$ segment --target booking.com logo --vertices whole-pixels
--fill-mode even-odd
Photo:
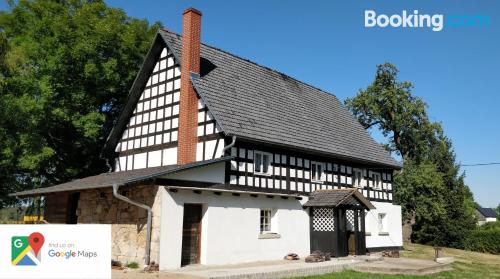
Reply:
[[[442,14],[421,14],[418,10],[414,10],[411,12],[404,10],[399,14],[394,14],[390,15],[384,14],[377,14],[377,12],[373,10],[365,10],[364,17],[364,24],[366,28],[380,27],[381,28],[391,27],[396,28],[429,28],[435,32],[442,31],[447,26],[456,28],[459,27],[487,27],[491,25],[491,17],[486,15],[476,14],[465,14],[447,15],[446,17]]]

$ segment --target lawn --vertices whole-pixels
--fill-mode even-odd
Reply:
[[[395,275],[372,274],[353,271],[346,271],[319,276],[303,277],[309,279],[334,279],[338,278],[347,279],[363,279],[370,278],[377,279],[416,278],[420,279],[429,278],[479,278],[500,278],[500,256],[466,251],[456,249],[444,248],[444,256],[451,256],[455,258],[455,262],[453,265],[454,270],[425,276]],[[432,260],[434,256],[434,252],[433,247],[415,244],[405,245],[405,250],[401,254],[402,257],[421,259],[427,259]]]

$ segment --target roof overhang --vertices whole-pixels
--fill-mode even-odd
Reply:
[[[241,195],[243,194],[253,196],[265,196],[269,197],[294,198],[298,200],[302,200],[302,195],[298,194],[289,194],[269,192],[254,191],[250,191],[233,189],[223,189],[215,187],[213,188],[194,187],[174,186],[165,186],[166,189],[172,191],[182,190],[186,190],[203,192],[224,193],[230,193],[234,195]]]
[[[356,189],[334,189],[330,190],[317,190],[312,193],[311,194],[308,201],[304,205],[304,207],[331,207],[335,208],[342,207],[363,207],[368,210],[375,209],[375,206],[367,199]]]
[[[228,156],[215,159],[203,161],[182,165],[173,165],[127,171],[117,172],[109,172],[98,175],[75,180],[65,183],[48,187],[33,189],[10,194],[8,195],[19,197],[40,196],[60,192],[69,192],[111,187],[115,184],[121,186],[128,185],[132,185],[140,183],[145,183],[160,178],[165,178],[169,175],[175,174],[194,169],[201,168],[230,160],[234,157]]]

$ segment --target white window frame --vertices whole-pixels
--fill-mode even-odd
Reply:
[[[276,209],[266,208],[261,208],[259,212],[259,230],[260,234],[277,234],[277,231],[278,227],[276,213],[277,215],[277,211]]]
[[[379,233],[388,233],[387,222],[387,213],[378,213],[377,217],[378,227]]]
[[[320,182],[320,183],[324,182],[324,165],[322,162],[312,161],[310,162],[311,180],[313,182]],[[313,175],[316,176],[313,172],[313,165],[317,166],[316,167],[316,170],[318,170],[318,166],[320,167],[319,180],[317,176],[314,180]]]
[[[381,189],[382,187],[382,182],[380,173],[374,173],[376,172],[372,173],[372,185],[374,189]]]
[[[358,168],[354,168],[353,171],[353,186],[360,188],[362,188],[363,174],[363,170]],[[359,173],[359,178],[358,176]]]
[[[272,158],[273,157],[271,153],[254,150],[254,174],[270,176],[272,173],[272,166],[271,162]],[[264,156],[268,156],[267,168],[267,172],[264,172]],[[259,168],[257,166],[257,156],[261,155],[261,164],[259,167]],[[260,169],[262,170],[258,171],[258,169]]]

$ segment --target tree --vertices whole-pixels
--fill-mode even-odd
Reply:
[[[419,164],[407,159],[402,173],[396,176],[394,182],[399,188],[394,197],[402,207],[402,218],[411,226],[419,226],[420,229],[413,229],[412,241],[423,243],[442,244],[443,240],[434,238],[439,234],[436,224],[444,220],[445,208],[442,194],[445,190],[443,184],[443,174],[439,173],[435,165],[431,162],[427,162]]]
[[[500,204],[496,207],[497,219],[499,222],[500,220]]]
[[[69,1],[34,1],[23,0],[13,3],[9,12],[0,12],[0,54],[0,103],[1,107],[0,116],[0,207],[11,202],[6,196],[8,192],[60,183],[76,178],[96,174],[107,170],[105,162],[99,156],[102,147],[121,109],[133,81],[159,24],[150,25],[147,21],[128,17],[122,10],[109,7],[102,1],[73,0]]]
[[[403,170],[395,176],[394,198],[402,207],[404,221],[411,228],[411,239],[421,243],[428,243],[462,248],[466,235],[474,228],[474,202],[472,194],[464,181],[464,175],[457,164],[451,141],[445,136],[441,125],[430,121],[427,114],[425,102],[420,98],[412,95],[413,85],[409,82],[402,82],[397,79],[398,71],[396,67],[388,62],[377,66],[377,71],[373,83],[353,98],[346,99],[345,104],[365,128],[378,128],[388,140],[387,148],[402,157],[404,163]]]
[[[393,64],[387,63],[377,66],[377,70],[374,82],[365,89],[360,91],[354,98],[348,98],[345,102],[346,105],[363,126],[367,129],[373,128],[377,128],[381,131],[383,135],[389,139],[389,144],[386,146],[389,151],[395,152],[402,157],[404,161],[408,159],[414,160],[418,162],[424,159],[419,157],[425,154],[435,139],[435,135],[442,130],[439,124],[430,122],[426,110],[426,103],[420,98],[412,95],[413,85],[409,82],[399,82],[397,79],[398,70]]]
[[[446,237],[443,245],[456,248],[462,248],[467,237],[476,226],[475,213],[476,206],[471,192],[468,186],[464,183],[465,174],[460,172],[460,167],[456,162],[456,156],[453,149],[451,140],[442,134],[439,133],[438,140],[429,153],[430,160],[432,160],[436,166],[438,171],[443,174],[443,188],[444,186],[443,198],[445,210],[445,219],[437,224],[441,234],[445,233]]]

